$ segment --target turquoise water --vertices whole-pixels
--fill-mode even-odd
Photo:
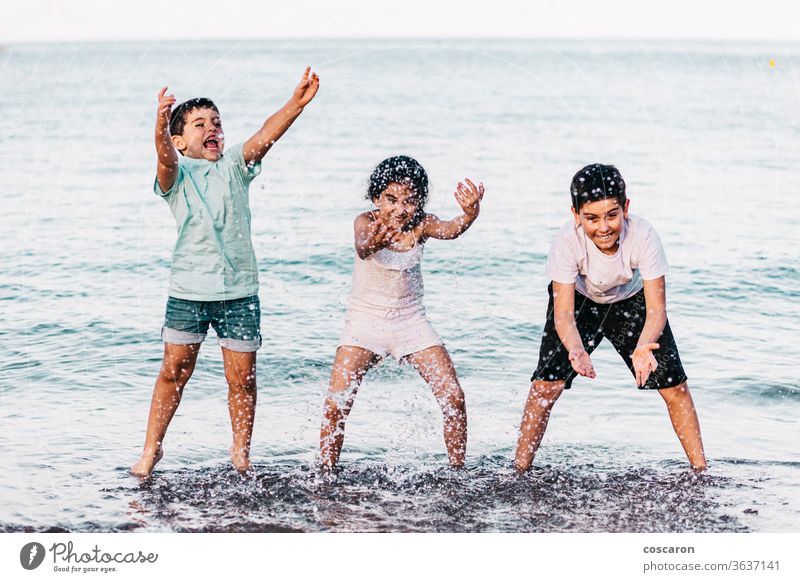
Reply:
[[[0,449],[7,455],[0,471],[0,530],[154,531],[797,531],[800,495],[798,325],[800,315],[795,180],[800,154],[800,123],[795,112],[800,46],[787,44],[486,41],[274,41],[18,45],[0,51],[2,131],[0,156],[4,243],[0,271]],[[320,94],[267,158],[251,189],[254,243],[260,266],[264,345],[259,356],[259,400],[253,450],[256,475],[245,480],[232,473],[227,460],[230,435],[221,357],[214,337],[208,339],[165,442],[166,455],[152,481],[141,485],[126,472],[141,450],[152,385],[161,359],[160,331],[175,227],[168,207],[151,192],[154,168],[152,136],[157,91],[166,83],[179,100],[206,94],[221,107],[228,145],[245,140],[289,95],[305,65],[311,63],[323,78]],[[609,344],[595,351],[596,381],[580,379],[557,404],[532,473],[518,478],[511,469],[516,432],[536,359],[547,300],[544,263],[552,234],[569,218],[568,183],[576,168],[593,161],[616,163],[627,180],[632,212],[646,217],[661,234],[671,266],[667,284],[670,318],[698,409],[711,470],[700,478],[691,477],[659,396],[635,391],[632,378]],[[352,219],[368,207],[363,197],[374,164],[398,152],[413,155],[428,169],[433,185],[428,210],[446,218],[456,214],[453,187],[464,175],[484,181],[487,191],[481,217],[460,240],[428,243],[423,266],[428,314],[450,350],[466,394],[470,430],[466,470],[447,470],[439,411],[429,391],[413,371],[389,361],[367,376],[351,416],[339,475],[324,477],[313,472],[322,402],[343,318],[353,262]]]

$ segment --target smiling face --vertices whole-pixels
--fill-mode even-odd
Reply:
[[[605,254],[612,255],[616,253],[619,247],[619,240],[624,220],[628,217],[629,200],[625,201],[622,207],[616,198],[606,198],[601,200],[586,203],[582,205],[579,214],[572,208],[577,225],[582,226],[586,236],[592,240],[599,250]]]
[[[214,162],[221,158],[224,147],[224,137],[220,115],[217,111],[211,108],[202,107],[190,110],[185,115],[185,123],[181,135],[171,137],[177,150],[187,157],[206,160]]]
[[[373,202],[377,207],[380,220],[391,227],[403,230],[411,223],[419,208],[419,197],[414,189],[406,184],[391,182],[378,198],[374,198]]]

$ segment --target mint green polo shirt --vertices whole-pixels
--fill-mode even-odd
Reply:
[[[179,156],[179,170],[175,184],[166,192],[162,191],[156,178],[153,190],[168,203],[176,221],[177,237],[171,263],[169,295],[175,298],[198,301],[230,300],[255,295],[258,291],[258,274],[257,263],[251,239],[251,215],[249,207],[249,183],[262,171],[260,162],[249,165],[245,163],[242,143],[225,149],[223,156],[215,162]]]

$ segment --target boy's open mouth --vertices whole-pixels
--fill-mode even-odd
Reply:
[[[214,150],[218,150],[219,148],[219,143],[217,138],[213,137],[205,140],[203,144],[204,148]]]

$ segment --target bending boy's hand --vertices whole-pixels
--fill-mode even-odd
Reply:
[[[166,95],[167,87],[165,86],[160,90],[158,97],[158,103],[157,122],[160,128],[164,128],[169,126],[169,121],[170,119],[172,106],[177,102],[173,94]]]
[[[569,354],[569,360],[575,372],[583,376],[594,379],[596,376],[589,354],[582,348],[578,348],[570,351]]]
[[[300,82],[294,91],[293,98],[299,107],[304,107],[313,99],[317,92],[319,87],[319,78],[316,73],[311,73],[311,68],[309,65],[306,69]]]
[[[465,178],[466,186],[461,182],[459,182],[454,196],[464,212],[465,215],[471,218],[477,217],[480,209],[480,203],[483,197],[485,191],[482,182],[477,188],[469,179]]]
[[[656,360],[651,351],[660,348],[659,343],[649,343],[637,347],[632,354],[632,358],[637,386],[644,386],[648,379],[651,372],[655,371],[658,365]]]

